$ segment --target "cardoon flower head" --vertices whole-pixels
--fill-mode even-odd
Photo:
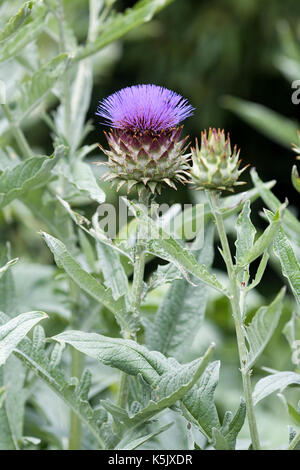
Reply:
[[[189,166],[187,162],[188,156],[183,155],[187,148],[186,143],[187,138],[180,139],[183,126],[178,127],[179,123],[192,114],[193,109],[184,98],[178,94],[160,86],[152,85],[139,85],[125,88],[111,95],[99,103],[96,114],[103,119],[102,123],[113,128],[106,136],[109,146],[109,150],[101,149],[108,157],[107,165],[110,169],[110,174],[103,179],[119,183],[117,189],[127,182],[128,193],[132,187],[136,185],[139,191],[144,187],[149,188],[152,192],[161,190],[161,185],[165,183],[172,187],[176,188],[174,181],[180,181],[185,184]]]
[[[200,148],[197,139],[195,148],[191,148],[193,165],[191,172],[192,178],[192,183],[194,183],[197,189],[202,189],[225,190],[233,191],[233,186],[241,185],[246,183],[238,181],[239,176],[249,165],[240,170],[239,169],[241,161],[239,158],[239,151],[235,145],[232,153],[229,134],[225,137],[224,130],[210,128],[208,134],[206,130],[201,133],[201,144]]]

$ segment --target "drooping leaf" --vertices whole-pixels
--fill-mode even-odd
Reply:
[[[28,192],[41,186],[46,184],[51,178],[51,170],[64,153],[64,146],[59,146],[51,157],[38,156],[30,158],[20,163],[13,168],[4,171],[0,176],[0,207],[3,207],[12,201],[13,199],[18,198],[24,195]]]
[[[115,300],[110,289],[106,289],[103,285],[81,267],[80,265],[70,254],[63,243],[59,240],[46,233],[43,233],[44,240],[54,256],[57,266],[65,270],[65,271],[77,285],[93,298],[109,309],[115,316],[122,329],[128,332],[134,332],[138,326],[135,320],[127,309],[124,297],[121,297],[117,300]]]
[[[296,385],[300,385],[300,374],[295,372],[289,371],[284,371],[282,372],[278,372],[269,375],[259,380],[255,386],[253,394],[253,400],[255,405],[268,396],[273,393],[277,391],[281,392],[290,385],[294,384]]]
[[[153,221],[150,217],[148,217],[140,207],[131,201],[126,201],[129,206],[132,210],[142,226],[145,228],[145,236],[147,237],[146,250],[150,253],[175,264],[182,273],[187,277],[187,272],[191,273],[197,278],[206,284],[216,289],[227,296],[226,288],[217,280],[216,276],[210,273],[205,265],[200,265],[196,260],[192,252],[190,251],[181,244],[160,226]]]
[[[282,288],[271,304],[267,306],[260,307],[254,316],[250,324],[245,329],[247,339],[249,346],[248,358],[246,368],[249,370],[253,366],[271,338],[278,324],[282,311],[282,301],[285,294],[285,288]]]
[[[27,334],[33,327],[37,323],[43,319],[47,318],[46,314],[42,312],[26,312],[28,313],[23,313],[12,319],[0,327],[0,366],[4,364],[10,355],[18,344]]]
[[[225,197],[221,199],[222,209],[221,207],[222,214],[225,219],[239,212],[243,206],[246,200],[254,201],[260,196],[260,192],[256,187],[243,193],[238,194]],[[172,222],[173,228],[173,232],[178,236],[186,233],[184,225],[186,223],[189,227],[198,226],[203,218],[203,216],[200,211],[196,211],[192,208],[188,208],[183,211],[184,214],[180,213],[178,216],[174,216],[174,220]],[[135,218],[122,228],[116,238],[116,243],[120,242],[123,238],[127,239],[135,233],[137,225],[137,221]],[[204,225],[213,218],[208,203],[204,203]],[[277,183],[273,180],[264,184],[265,188],[270,189]],[[126,271],[129,276],[132,272],[132,267],[128,264]],[[149,262],[154,258],[154,255],[148,254],[146,261]]]
[[[146,334],[148,349],[160,351],[165,355],[174,357],[179,360],[184,353],[187,347],[191,344],[201,325],[205,314],[207,293],[207,286],[204,284],[196,285],[192,285],[185,279],[181,279],[173,282],[161,303],[157,312],[153,323],[149,324]],[[211,225],[206,229],[204,245],[196,256],[197,260],[200,265],[204,264],[210,268],[213,258],[213,226]],[[191,279],[196,284],[196,278]]]
[[[70,169],[67,164],[62,164],[59,169],[59,173],[63,175],[67,179],[69,183],[73,185],[80,194],[87,196],[91,199],[101,204],[105,201],[105,194],[98,184],[96,179],[92,170],[88,164],[79,160],[76,160]]]
[[[140,374],[146,382],[150,385],[154,392],[153,398],[144,409],[140,410],[130,418],[136,423],[148,419],[156,413],[166,407],[170,406],[185,396],[201,375],[211,353],[212,347],[209,348],[203,357],[185,365],[180,365],[173,359],[168,359],[160,353],[154,351],[150,351],[145,347],[133,341],[107,337],[93,333],[86,333],[78,331],[68,331],[52,337],[54,340],[71,345],[83,353],[98,360],[104,364],[117,368],[130,375],[136,375]]]

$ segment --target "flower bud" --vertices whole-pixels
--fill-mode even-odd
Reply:
[[[191,148],[193,166],[191,171],[192,183],[199,189],[225,190],[234,191],[232,187],[246,183],[238,181],[240,174],[246,169],[248,165],[239,171],[241,161],[239,158],[239,152],[235,146],[232,153],[229,135],[225,138],[224,130],[210,129],[208,135],[206,130],[201,133],[201,145],[200,149],[197,138],[195,148]]]

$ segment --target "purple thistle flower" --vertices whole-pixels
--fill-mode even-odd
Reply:
[[[96,114],[104,119],[103,124],[113,127],[117,129],[136,131],[149,131],[157,133],[163,130],[168,130],[175,127],[181,122],[192,114],[194,109],[182,96],[172,91],[160,86],[148,84],[149,85],[138,85],[124,88],[119,91],[114,93],[99,103]]]

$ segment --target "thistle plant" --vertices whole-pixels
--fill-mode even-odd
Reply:
[[[108,157],[106,165],[110,170],[109,174],[104,177],[105,181],[114,181],[117,185],[117,191],[126,183],[128,192],[135,186],[139,193],[143,188],[148,188],[152,193],[156,191],[160,192],[164,183],[176,189],[176,182],[185,183],[188,169],[188,156],[184,155],[187,148],[186,142],[189,137],[181,138],[183,127],[178,127],[179,123],[192,114],[193,108],[180,95],[165,88],[153,85],[138,85],[125,88],[101,101],[96,114],[103,118],[104,123],[115,128],[105,135],[109,146],[109,151],[99,147]]]
[[[177,93],[157,85],[139,85],[125,88],[100,101],[94,125],[112,127],[107,134],[108,150],[86,139],[93,126],[86,118],[89,111],[93,113],[97,105],[91,102],[93,79],[100,71],[110,74],[112,62],[118,60],[114,41],[170,4],[170,0],[142,0],[120,14],[114,10],[114,1],[90,0],[85,32],[75,36],[76,26],[60,0],[1,3],[0,54],[1,99],[0,125],[0,450],[34,449],[71,449],[112,450],[115,459],[121,450],[197,450],[274,449],[299,450],[300,282],[299,245],[300,223],[291,209],[274,195],[275,181],[262,182],[255,168],[251,170],[252,186],[238,193],[241,173],[239,153],[222,131],[203,132],[201,142],[189,151],[181,123],[194,112],[192,106]],[[115,193],[108,188],[94,162],[101,158],[108,169],[103,178],[128,191],[122,201],[130,211],[130,218],[117,225]],[[171,206],[160,216],[159,191],[171,201],[178,183],[186,183],[181,202],[197,201],[188,207]],[[51,156],[39,154],[49,147],[34,140],[45,127],[54,147]],[[214,263],[216,227],[226,271],[221,272]],[[256,289],[263,283],[273,291],[273,282],[266,282],[271,277],[280,288],[272,300]],[[261,223],[255,227],[251,219],[252,202],[261,203]],[[117,228],[115,236],[110,236],[105,229],[105,212]],[[192,236],[182,236],[191,221],[198,229]]]

